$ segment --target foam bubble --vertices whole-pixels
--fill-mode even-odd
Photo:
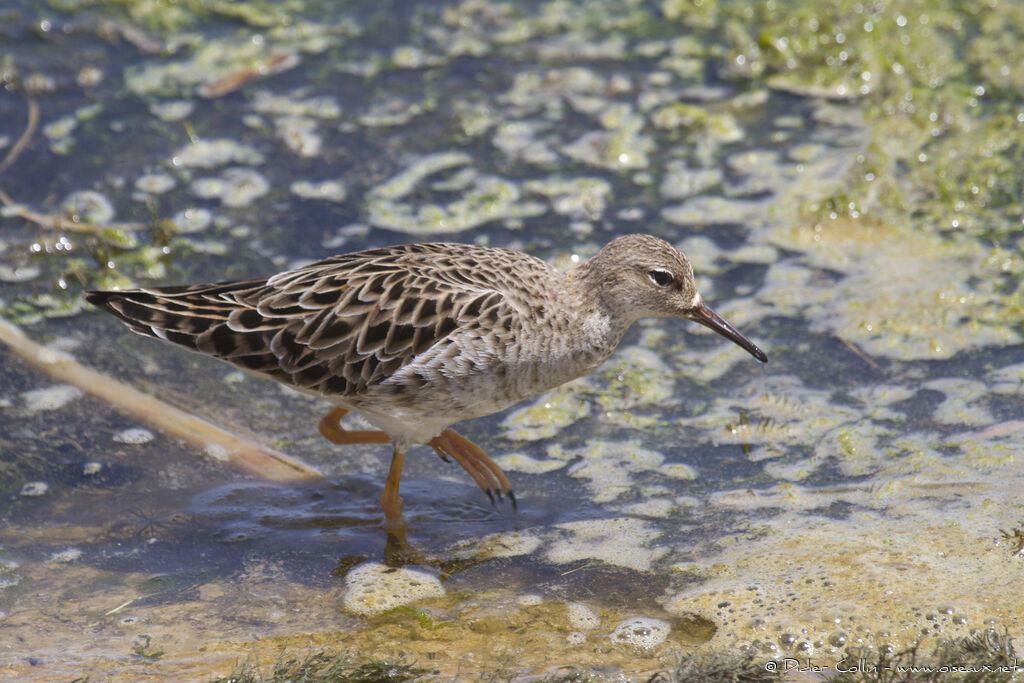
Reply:
[[[376,615],[391,609],[424,599],[444,596],[445,592],[439,579],[434,575],[424,571],[407,568],[393,568],[377,562],[367,562],[356,566],[346,575],[346,592],[343,603],[345,609],[360,616]]]
[[[668,622],[654,618],[642,617],[634,617],[621,622],[615,629],[610,638],[614,644],[629,646],[638,653],[646,652],[665,641],[669,634],[671,626]]]
[[[600,623],[599,617],[587,606],[581,603],[569,603],[567,606],[569,624],[574,630],[583,631],[587,631],[595,629]]]
[[[29,410],[38,411],[55,410],[83,396],[82,391],[74,386],[64,384],[24,392],[23,397]]]
[[[44,495],[49,491],[49,487],[46,482],[38,481],[24,483],[20,491],[20,496],[31,497],[35,497]]]
[[[118,443],[134,445],[140,445],[150,442],[155,438],[152,432],[143,428],[129,428],[119,432],[113,436],[113,440]]]

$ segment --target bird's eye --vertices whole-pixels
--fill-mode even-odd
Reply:
[[[648,271],[648,275],[653,283],[660,287],[666,287],[672,284],[673,280],[672,274],[668,271],[663,269],[653,269]]]

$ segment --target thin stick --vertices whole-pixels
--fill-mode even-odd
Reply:
[[[71,232],[94,234],[100,233],[106,230],[118,230],[126,232],[138,231],[146,228],[145,224],[139,223],[94,224],[78,222],[60,215],[48,215],[34,211],[15,201],[4,191],[0,188],[0,202],[9,208],[10,212],[19,217],[51,230],[65,230]]]
[[[130,232],[145,229],[145,225],[141,223],[126,223],[99,225],[77,222],[64,216],[43,214],[30,209],[12,199],[4,190],[0,188],[0,203],[8,207],[12,214],[48,229],[82,233],[98,233],[108,229]],[[18,140],[0,164],[0,174],[14,163],[27,146],[34,134],[39,122],[39,106],[35,99],[28,98],[28,117],[26,126]]]
[[[139,420],[170,436],[184,440],[202,449],[208,456],[269,480],[282,482],[322,478],[321,473],[309,465],[264,445],[230,433],[225,430],[79,363],[66,354],[49,349],[32,341],[16,326],[0,317],[0,343],[4,343],[20,358],[30,365],[59,381],[71,384],[113,406],[123,413]]]
[[[856,355],[876,370],[880,370],[880,366],[855,345],[851,342],[836,333],[834,336]]]
[[[267,59],[257,62],[255,66],[238,71],[209,83],[200,86],[197,91],[200,96],[206,98],[217,98],[236,91],[252,80],[273,75],[292,68],[300,62],[297,54],[282,53],[273,55]]]
[[[32,98],[28,98],[28,118],[25,129],[15,144],[10,150],[3,161],[0,165],[0,174],[13,164],[24,149],[33,135],[38,124],[39,116],[39,109],[37,101]]]
[[[120,605],[109,610],[102,615],[105,616],[109,616],[118,613],[126,607],[132,604],[138,598],[131,598]]]

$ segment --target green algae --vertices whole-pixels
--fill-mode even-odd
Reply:
[[[1011,344],[1020,338],[1014,327],[1020,322],[1002,291],[1003,285],[993,267],[1001,262],[991,258],[991,248],[970,239],[947,240],[938,236],[891,226],[867,225],[860,221],[832,220],[778,235],[776,245],[804,250],[810,264],[843,272],[847,276],[830,288],[816,291],[817,303],[809,296],[801,296],[797,306],[816,320],[817,329],[829,329],[876,355],[903,358],[947,358],[965,349],[995,344]],[[775,283],[770,276],[760,295],[780,310],[797,301],[789,284]],[[923,273],[939,267],[944,277],[930,280]],[[784,261],[773,268],[790,268]]]
[[[76,212],[81,228],[74,231],[58,231],[33,238],[26,253],[13,253],[19,268],[30,268],[32,275],[28,280],[35,291],[25,292],[16,298],[0,302],[0,314],[15,323],[30,324],[49,318],[73,315],[85,309],[80,294],[83,289],[106,289],[131,286],[138,280],[155,280],[166,276],[174,228],[163,220],[133,230],[128,227],[108,224],[113,215],[104,196],[88,191],[71,196],[65,210]]]
[[[170,159],[172,165],[181,168],[197,168],[208,169],[231,163],[250,165],[254,166],[263,164],[265,160],[264,155],[252,146],[230,139],[207,139],[195,139],[171,154]]]
[[[664,454],[644,448],[637,442],[594,441],[575,451],[566,450],[566,455],[580,458],[569,470],[570,476],[585,480],[592,493],[591,499],[601,504],[618,500],[635,490],[637,475],[652,471],[660,471],[665,461]],[[675,474],[682,479],[691,479],[695,477],[693,469],[677,467],[663,472]]]
[[[342,182],[334,180],[326,180],[317,182],[305,180],[295,181],[289,186],[292,193],[300,197],[310,199],[319,199],[339,203],[344,202],[347,196],[347,190],[345,186]]]
[[[666,17],[697,29],[726,26],[722,41],[715,40],[711,50],[723,50],[723,74],[736,80],[765,83],[770,87],[804,95],[859,101],[870,137],[863,154],[858,155],[841,188],[804,200],[803,210],[812,220],[870,219],[862,234],[912,224],[914,234],[941,233],[938,244],[951,251],[974,249],[971,240],[992,238],[1002,250],[1005,236],[1018,232],[1023,217],[1017,177],[1022,161],[1018,91],[1011,86],[1020,78],[1020,40],[1024,27],[1021,9],[1016,3],[992,2],[984,11],[965,12],[949,2],[900,4],[883,2],[870,5],[779,3],[690,2],[669,0],[661,5]],[[947,280],[989,283],[996,293],[981,306],[982,320],[958,328],[956,339],[942,338],[950,320],[939,316],[928,329],[918,329],[917,321],[940,308],[930,299],[906,313],[907,323],[882,322],[886,329],[871,336],[896,342],[885,348],[869,343],[870,352],[908,357],[948,356],[966,347],[994,343],[1013,343],[1012,327],[1020,322],[1018,291],[1004,298],[1000,279],[978,267]],[[665,219],[690,225],[717,222],[757,222],[757,209],[710,199],[691,206],[665,209]],[[839,331],[845,338],[863,338],[849,322]],[[849,305],[848,293],[866,290],[854,280],[844,292],[844,307]],[[827,315],[849,315],[841,308]],[[886,263],[886,273],[900,268]],[[1005,52],[991,50],[1005,44]]]
[[[813,203],[819,212],[880,212],[883,217],[912,217],[922,228],[948,229],[951,218],[959,217],[960,225],[981,236],[994,227],[975,222],[1001,206],[1010,222],[1019,225],[1022,209],[1012,180],[1024,155],[1020,142],[1016,83],[1021,77],[1024,14],[1015,2],[993,2],[965,13],[958,3],[938,2],[851,4],[836,0],[824,4],[768,3],[754,5],[749,13],[740,3],[710,2],[698,12],[711,12],[722,23],[741,22],[758,30],[726,32],[725,54],[734,64],[741,55],[745,66],[731,70],[732,77],[765,81],[769,86],[803,94],[861,98],[873,140],[851,175],[854,183],[835,197]],[[669,1],[662,5],[667,16],[691,17],[681,9],[690,3]]]
[[[516,184],[495,176],[483,176],[476,179],[472,187],[456,199],[446,203],[429,203],[417,206],[407,202],[394,202],[379,194],[371,194],[367,202],[367,221],[373,225],[415,235],[458,233],[499,220],[514,228],[519,219],[542,214],[546,208],[534,202],[520,202],[521,194]]]
[[[709,44],[691,37],[666,41],[645,39],[637,55],[704,58],[721,50],[728,56],[744,55],[745,69],[722,66],[729,77],[751,81],[754,90],[732,99],[730,106],[738,108],[756,92],[763,102],[766,90],[758,88],[759,79],[784,76],[811,84],[848,81],[848,89],[868,104],[869,114],[912,86],[927,86],[936,98],[946,92],[948,83],[963,72],[942,68],[952,40],[969,39],[969,22],[979,22],[980,33],[990,39],[996,20],[971,16],[956,24],[947,11],[920,11],[887,12],[888,5],[847,12],[837,10],[825,20],[801,5],[767,3],[748,11],[736,3],[678,4],[667,2],[660,7],[663,15],[692,27],[710,29],[715,21],[730,28]],[[672,101],[649,108],[644,102],[664,101],[672,92],[641,88],[620,75],[607,77],[587,68],[571,67],[519,74],[502,100],[501,113],[522,117],[533,107],[545,107],[564,119],[564,108],[551,108],[560,100],[591,117],[601,128],[578,137],[528,147],[533,161],[553,161],[558,151],[581,162],[619,171],[648,167],[653,132],[697,125],[700,138],[715,138],[713,119],[724,114],[702,104]],[[985,206],[1007,200],[990,192],[1014,186],[1000,179],[1016,166],[1012,111],[1007,110],[997,126],[972,126],[970,133],[984,138],[965,137],[968,128],[944,125],[938,140],[926,129],[919,135],[887,135],[885,140],[899,140],[904,148],[899,157],[880,166],[873,157],[877,143],[871,144],[857,165],[871,170],[850,175],[874,176],[870,202],[848,194],[813,198],[807,206],[834,213],[864,212],[873,202],[890,197],[882,185],[899,175],[894,165],[911,157],[922,144],[935,145],[951,139],[957,142],[935,162],[910,164],[909,168],[938,169],[943,178],[950,176],[942,168],[974,174],[961,160],[973,150],[984,148],[986,163],[995,166],[976,169],[987,177],[975,193]],[[626,30],[635,35],[644,34],[658,17],[633,8],[616,8],[606,5],[581,14],[588,19],[581,25],[579,11],[548,3],[537,16],[504,10],[486,15],[471,2],[445,10],[440,24],[458,32],[480,30],[481,49],[498,50],[571,27],[585,31]],[[376,225],[412,231],[418,221],[438,232],[467,229],[500,219],[513,225],[540,212],[536,205],[515,206],[516,188],[497,179],[453,204],[431,203],[417,209],[367,202],[368,213]],[[721,222],[758,222],[767,207],[763,204],[707,196],[690,206],[666,209],[665,218],[688,225]],[[149,63],[181,67],[191,59],[190,76],[180,83],[194,86],[222,74],[229,74],[255,59],[262,43],[238,43],[240,59],[219,67],[221,41],[186,48],[185,57]],[[319,137],[308,128],[278,131],[283,141],[301,155],[318,155]],[[936,123],[910,111],[885,118],[869,118],[874,128],[897,118],[903,125]],[[399,59],[403,68],[443,67],[428,50],[422,59]],[[903,66],[892,73],[885,72],[881,51],[891,43],[900,47],[888,58]],[[278,30],[303,25],[296,16],[266,18]],[[988,65],[986,72],[1008,84],[1016,70]],[[1015,27],[1016,13],[997,3],[993,11]],[[635,95],[644,117],[627,103],[607,96]],[[911,59],[908,53],[918,49],[941,56],[938,60]],[[983,105],[991,97],[1005,92],[995,85],[983,96],[969,95]],[[946,194],[967,181],[955,175],[939,191]],[[428,33],[427,12],[416,18],[412,28]],[[485,131],[496,119],[492,111],[472,130]],[[759,185],[744,184],[747,194],[773,178],[769,167]],[[984,43],[978,43],[973,60],[985,65]],[[265,109],[268,90],[254,99],[254,110]],[[358,27],[328,29],[343,37],[356,34]],[[807,164],[809,152],[795,152],[792,160]],[[498,38],[488,39],[481,27],[486,22]],[[299,32],[308,45],[311,38],[308,27]],[[330,104],[328,116],[338,116],[337,104]],[[438,33],[430,38],[440,45],[445,42]],[[676,183],[664,181],[663,187],[668,193]],[[305,98],[320,107],[324,98]],[[918,194],[902,191],[899,201]],[[531,125],[528,120],[500,125]],[[940,42],[946,51],[931,49]],[[733,132],[723,140],[738,139]],[[467,112],[460,100],[455,107]],[[298,4],[289,12],[302,12]],[[914,111],[921,107],[918,95]]]
[[[247,660],[237,665],[228,676],[213,679],[214,683],[282,683],[296,681],[307,683],[355,683],[373,681],[409,681],[436,674],[436,670],[396,661],[389,661],[357,655],[349,652],[318,652],[301,656],[287,656],[282,654],[274,664],[264,673],[258,663]]]
[[[565,385],[545,394],[530,404],[516,409],[506,417],[502,424],[502,428],[506,437],[517,440],[535,440],[548,438],[557,434],[559,430],[574,423],[590,414],[590,408],[579,394],[581,385],[577,382]]]
[[[651,350],[638,347],[628,347],[616,353],[600,370],[599,377],[603,384],[597,397],[598,407],[607,412],[628,410],[644,405],[665,406],[675,394],[675,383],[670,369],[660,356]]]
[[[523,184],[523,190],[528,193],[539,194],[546,197],[551,201],[553,209],[559,214],[573,216],[584,216],[588,218],[598,218],[603,215],[612,191],[611,184],[601,178],[585,177],[566,178],[554,177],[528,181]]]
[[[263,175],[253,169],[241,167],[231,167],[226,169],[218,176],[199,178],[193,181],[190,186],[191,192],[198,197],[208,199],[218,198],[223,206],[236,208],[249,205],[269,191],[270,187],[269,183]]]
[[[513,225],[520,219],[542,213],[547,209],[536,202],[520,201],[521,193],[517,185],[500,177],[466,173],[456,185],[433,185],[434,189],[444,190],[459,189],[459,197],[444,203],[415,203],[403,200],[431,176],[468,164],[471,160],[468,155],[453,152],[434,154],[418,159],[406,169],[369,192],[366,205],[368,223],[411,234],[437,234],[462,232],[499,219]]]
[[[643,128],[643,120],[632,112],[628,107],[617,107],[603,113],[601,123],[608,131],[591,131],[572,142],[562,146],[561,151],[569,157],[587,164],[613,170],[646,169],[650,163],[649,157],[654,148],[654,140],[641,132]]]
[[[405,170],[394,176],[386,182],[375,187],[372,193],[383,200],[396,200],[408,196],[423,181],[428,177],[439,172],[466,165],[472,162],[472,158],[468,154],[454,152],[432,154],[417,160],[408,166]]]
[[[124,2],[120,0],[102,0],[87,4],[106,11],[112,16],[126,18],[152,32],[163,35],[174,35],[191,28],[208,19],[225,19],[238,21],[251,27],[263,29],[293,25],[299,18],[299,12],[306,7],[304,3],[293,1],[285,3],[278,3],[261,0],[249,0],[242,2],[187,0],[180,2],[163,2],[159,0],[145,0],[141,2]],[[71,13],[82,10],[83,3],[74,0],[48,0],[46,4],[55,10]]]

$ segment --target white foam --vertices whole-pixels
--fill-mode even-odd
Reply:
[[[665,621],[653,618],[643,617],[634,617],[621,622],[615,629],[610,637],[613,643],[627,646],[638,652],[644,652],[650,650],[666,640],[671,629],[671,625]]]
[[[379,614],[388,610],[424,599],[444,596],[445,592],[437,576],[421,570],[406,568],[393,568],[377,562],[367,562],[356,566],[346,576],[346,592],[343,603],[345,609],[360,616],[369,616]]]

